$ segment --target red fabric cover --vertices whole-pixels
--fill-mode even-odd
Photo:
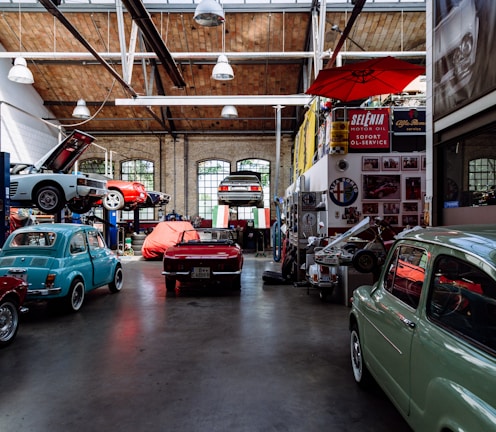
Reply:
[[[164,253],[167,248],[176,244],[177,244],[181,237],[182,231],[194,230],[194,228],[190,222],[184,221],[167,221],[158,223],[151,233],[147,235],[143,243],[142,250],[142,256],[146,259],[162,259]],[[195,236],[190,239],[196,238]]]

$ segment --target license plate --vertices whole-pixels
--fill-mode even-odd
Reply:
[[[193,267],[191,275],[191,278],[197,279],[195,278],[201,279],[206,278],[210,278],[210,268],[208,267]]]
[[[9,269],[8,274],[10,276],[19,278],[26,282],[27,280],[27,270],[23,268],[11,268],[13,269]]]

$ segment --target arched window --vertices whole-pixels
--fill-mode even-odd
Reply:
[[[264,195],[264,207],[270,207],[271,198],[270,193],[270,161],[259,159],[245,159],[237,162],[237,171],[252,171],[260,174]],[[252,208],[248,207],[237,207],[238,219],[253,219],[253,215]]]
[[[154,185],[154,163],[147,160],[130,160],[121,163],[121,179],[128,181],[137,181],[143,184],[148,192],[155,190]],[[139,211],[139,220],[151,220],[155,219],[154,214],[154,208],[141,208]],[[134,211],[122,211],[121,218],[126,220],[134,218]]]
[[[218,160],[206,160],[198,164],[198,209],[200,217],[206,219],[212,219],[212,208],[218,204],[217,193],[219,183],[228,175],[230,174],[230,166],[229,162]]]
[[[128,181],[138,181],[142,183],[147,190],[154,190],[154,163],[150,161],[146,160],[130,160],[121,163],[121,179]]]

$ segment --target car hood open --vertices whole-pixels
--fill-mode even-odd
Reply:
[[[53,172],[64,173],[68,174],[77,160],[87,149],[94,140],[94,137],[84,132],[77,130],[73,130],[69,135],[43,157],[34,164],[36,171],[40,171],[41,169],[52,170]]]

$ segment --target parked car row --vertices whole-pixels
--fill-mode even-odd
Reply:
[[[55,223],[25,226],[17,229],[9,235],[0,251],[0,347],[8,345],[15,338],[19,323],[19,312],[23,311],[23,301],[46,301],[59,305],[70,312],[77,312],[82,307],[86,292],[107,285],[111,293],[117,293],[123,288],[123,274],[122,265],[118,256],[108,248],[100,231],[92,226],[80,224]]]
[[[62,141],[35,164],[18,163],[11,166],[10,175],[10,199],[13,206],[22,207],[36,206],[41,211],[48,214],[55,214],[61,211],[66,205],[71,212],[83,214],[89,212],[93,207],[101,205],[107,210],[132,210],[138,207],[144,207],[168,204],[171,195],[156,191],[147,191],[142,183],[135,181],[113,180],[98,174],[70,173],[79,157],[84,153],[94,140],[92,136],[82,131],[74,130]]]

